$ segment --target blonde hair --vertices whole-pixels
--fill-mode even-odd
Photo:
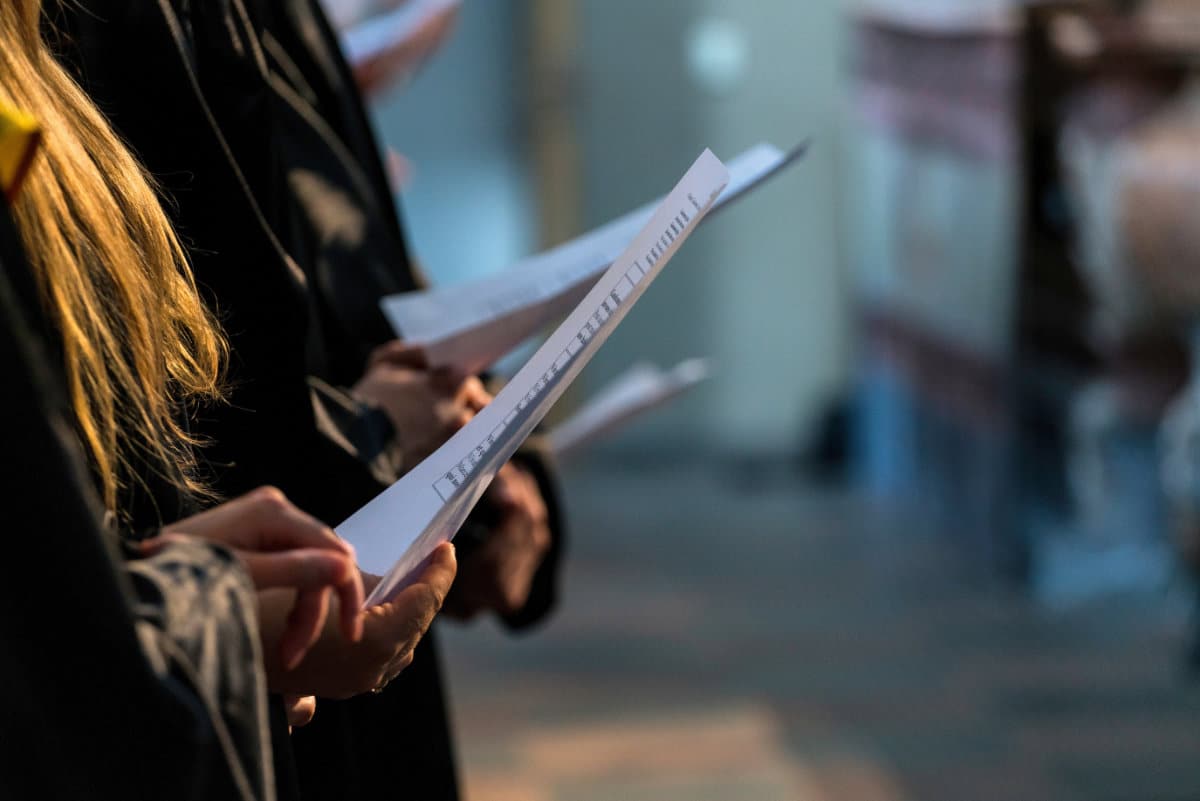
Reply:
[[[201,300],[183,249],[145,172],[78,85],[55,60],[40,38],[41,0],[0,0],[0,101],[35,116],[44,129],[43,148],[13,206],[14,218],[35,271],[48,312],[61,331],[67,385],[79,433],[91,457],[107,508],[119,512],[120,493],[138,478],[138,464],[162,464],[167,478],[191,493],[206,491],[197,477],[193,445],[180,416],[192,403],[220,397],[220,381],[228,349],[218,327]]]

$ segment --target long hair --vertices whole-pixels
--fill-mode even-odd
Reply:
[[[180,417],[198,402],[219,398],[227,347],[220,330],[199,296],[185,253],[158,199],[152,181],[78,85],[54,59],[41,38],[41,0],[1,0],[0,5],[0,101],[33,115],[44,128],[43,148],[13,206],[14,217],[35,272],[47,311],[60,330],[69,397],[81,438],[91,458],[106,506],[118,512],[120,495],[147,465],[162,464],[166,477],[193,494],[206,492],[197,477],[193,444]]]

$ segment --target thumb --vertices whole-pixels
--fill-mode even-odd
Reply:
[[[417,578],[415,583],[427,585],[437,599],[438,606],[440,607],[451,587],[457,572],[456,552],[453,543],[447,542],[439,546],[428,559],[426,565]]]

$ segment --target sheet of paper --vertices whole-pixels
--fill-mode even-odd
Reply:
[[[485,409],[431,456],[337,528],[338,534],[355,546],[361,569],[385,577],[368,599],[368,605],[380,604],[402,589],[438,544],[452,538],[499,470],[542,419],[706,215],[729,180],[727,168],[707,149],[663,202],[581,302]]]
[[[375,0],[321,0],[321,4],[329,20],[335,29],[342,31],[362,22],[379,11],[375,7]]]
[[[548,436],[551,451],[561,460],[567,460],[592,443],[616,431],[651,410],[662,407],[709,378],[711,371],[706,359],[690,359],[667,371],[654,364],[638,363],[601,390],[572,416],[554,429]]]
[[[397,44],[410,38],[433,18],[447,8],[460,5],[462,0],[408,0],[395,10],[372,17],[355,25],[342,33],[342,45],[346,59],[352,64],[357,64],[379,55]]]
[[[397,333],[409,343],[422,349],[431,367],[455,367],[471,374],[482,370],[561,317],[579,301],[649,219],[657,203],[651,203],[567,243],[527,259],[494,276],[455,285],[388,297],[382,301],[382,308]],[[731,181],[713,210],[727,207],[805,155],[807,144],[786,153],[769,144],[759,144],[730,161]]]

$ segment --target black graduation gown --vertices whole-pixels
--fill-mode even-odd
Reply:
[[[169,37],[160,4],[85,0],[83,12],[66,16],[67,48],[87,87],[149,166],[177,207],[178,226],[195,255],[196,274],[225,320],[235,350],[233,406],[201,422],[221,490],[234,494],[265,482],[279,486],[303,507],[336,525],[392,480],[361,457],[365,446],[336,425],[330,387],[356,381],[369,350],[392,336],[377,306],[379,296],[415,287],[396,210],[369,123],[323,16],[314,4],[225,0],[189,8],[183,1],[173,4],[182,24]],[[426,638],[410,668],[382,694],[341,703],[321,701],[316,721],[295,737],[306,798],[457,798],[452,743],[432,638]],[[539,576],[532,603],[511,622],[522,626],[540,619],[554,602],[558,548]]]
[[[357,380],[368,352],[395,337],[378,304],[381,297],[418,288],[423,282],[408,254],[398,208],[370,119],[334,32],[317,0],[245,0],[258,24],[276,91],[288,98],[302,125],[288,127],[285,140],[297,150],[285,169],[294,202],[287,207],[289,229],[295,232],[286,245],[318,288],[329,312],[322,328],[330,361],[328,379],[345,385]],[[537,576],[526,608],[504,620],[511,628],[522,629],[542,621],[557,599],[557,580],[565,536],[556,483],[535,438],[516,458],[537,477],[550,513],[554,544]],[[486,528],[490,518],[485,502],[467,528]],[[469,559],[470,536],[458,540],[461,559]]]
[[[0,593],[0,799],[111,799],[117,801],[176,799],[274,799],[267,749],[265,694],[256,623],[254,590],[245,572],[228,551],[197,544],[173,547],[151,560],[129,560],[113,534],[100,523],[102,515],[70,425],[59,362],[34,284],[6,209],[0,203],[0,367],[5,450],[0,472],[7,526],[4,563],[8,568]]]
[[[344,508],[355,508],[377,494],[381,479],[344,438],[330,429],[324,400],[308,381],[314,319],[304,276],[283,250],[248,187],[248,177],[274,170],[269,147],[246,160],[252,171],[242,173],[216,123],[216,115],[246,118],[248,128],[265,120],[258,64],[256,43],[242,26],[244,19],[237,4],[205,1],[189,13],[186,1],[178,9],[152,0],[92,0],[58,6],[48,30],[60,55],[156,179],[188,252],[203,294],[219,316],[234,349],[230,363],[231,403],[207,411],[192,423],[198,434],[212,441],[204,456],[212,468],[212,484],[229,498],[264,484],[277,484],[303,508],[325,521],[337,521]],[[278,698],[272,697],[271,733],[279,798],[298,798],[288,730]],[[204,100],[209,92],[229,106],[210,107]],[[221,89],[241,87],[251,91],[225,93]],[[279,455],[270,464],[261,454]]]

